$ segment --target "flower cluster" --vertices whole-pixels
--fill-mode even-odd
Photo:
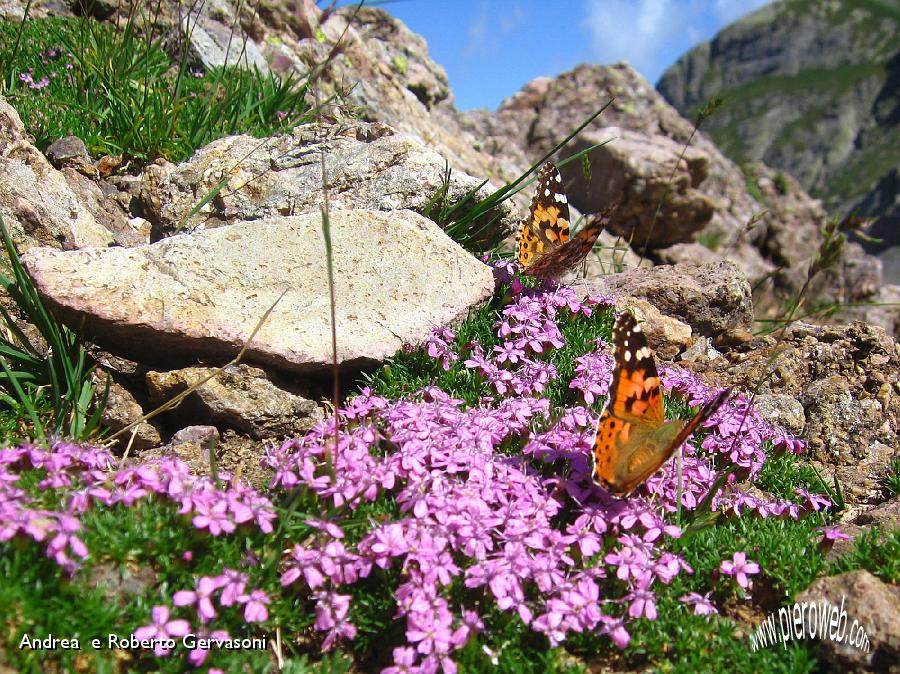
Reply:
[[[564,343],[562,333],[556,319],[559,311],[565,311],[571,315],[583,314],[589,317],[593,311],[591,306],[602,301],[593,298],[583,303],[577,300],[574,292],[569,288],[562,288],[553,293],[533,294],[520,294],[516,301],[504,308],[499,319],[494,326],[497,336],[502,339],[502,343],[494,346],[491,353],[485,354],[483,347],[477,343],[471,344],[472,352],[464,363],[465,367],[477,370],[492,386],[498,395],[503,396],[512,393],[518,396],[532,396],[544,393],[549,382],[558,376],[556,366],[540,359],[541,355],[552,349],[562,347]]]
[[[613,366],[613,357],[600,351],[604,346],[603,340],[597,338],[595,343],[597,350],[576,358],[575,376],[570,383],[570,388],[581,390],[584,401],[588,405],[593,405],[597,396],[604,396],[608,393],[611,381]]]
[[[177,591],[173,597],[173,604],[177,607],[191,606],[195,608],[201,628],[194,630],[189,621],[182,619],[170,619],[170,609],[164,605],[157,605],[152,610],[150,624],[137,628],[133,633],[133,637],[138,640],[157,639],[154,652],[159,656],[169,655],[170,651],[165,645],[165,641],[173,637],[182,637],[192,632],[202,639],[227,640],[231,638],[227,630],[208,630],[205,626],[218,616],[213,602],[218,592],[218,603],[220,607],[244,606],[243,617],[246,623],[262,622],[268,619],[268,611],[266,607],[271,601],[264,591],[256,589],[246,593],[248,577],[239,571],[226,568],[218,577],[204,576],[199,580],[195,589]],[[199,646],[188,651],[187,660],[192,666],[199,667],[205,662],[209,653],[209,649]]]
[[[425,345],[426,351],[430,358],[440,361],[444,370],[449,370],[453,362],[457,361],[459,357],[451,348],[450,344],[455,340],[456,336],[454,332],[448,328],[441,326],[433,329],[431,334]]]
[[[394,649],[394,665],[385,671],[454,672],[453,652],[482,628],[486,610],[510,612],[557,645],[573,633],[596,630],[623,647],[629,642],[628,621],[656,617],[655,588],[692,569],[678,556],[666,550],[666,540],[680,536],[680,529],[664,520],[678,506],[676,477],[663,471],[648,482],[647,492],[655,498],[614,499],[591,482],[590,455],[597,416],[585,406],[565,410],[550,424],[550,401],[541,396],[548,381],[559,375],[540,355],[565,344],[559,321],[576,314],[591,315],[592,301],[578,302],[570,289],[536,295],[522,294],[504,310],[494,328],[501,343],[488,355],[480,344],[472,343],[464,366],[482,374],[496,394],[471,407],[431,386],[411,400],[389,401],[366,389],[343,410],[337,435],[333,418],[320,424],[304,437],[286,442],[267,458],[276,475],[272,488],[305,487],[321,499],[324,507],[356,508],[389,495],[400,509],[400,517],[372,524],[372,529],[353,544],[336,521],[310,523],[318,533],[292,547],[282,567],[281,585],[295,588],[315,601],[316,628],[324,634],[326,648],[357,634],[350,618],[350,595],[345,588],[373,574],[402,569],[393,591],[399,616],[405,620],[407,645]],[[714,483],[716,462],[733,458],[757,467],[765,457],[754,443],[777,436],[739,396],[705,423],[710,432],[701,451],[686,446],[682,484],[683,507],[695,509]],[[578,358],[571,388],[580,390],[587,404],[608,391],[612,362],[599,340],[596,351]],[[663,374],[667,384],[697,406],[711,400],[717,393],[688,374],[670,369]],[[427,353],[445,367],[455,360],[449,332],[434,334]],[[690,594],[682,598],[698,615],[716,612],[708,597]],[[471,604],[450,603],[449,587],[461,585],[473,591]],[[493,598],[493,607],[475,599],[482,592]],[[522,449],[509,456],[506,448],[517,445]],[[541,463],[553,465],[546,471],[536,469]]]
[[[24,535],[38,542],[47,541],[46,554],[69,573],[74,573],[89,553],[79,534],[82,528],[79,517],[95,504],[130,506],[141,499],[155,497],[179,504],[179,515],[190,516],[194,527],[215,536],[232,532],[241,524],[254,524],[264,532],[271,532],[275,514],[270,501],[238,481],[225,490],[218,488],[210,478],[193,476],[184,462],[174,458],[165,458],[146,462],[140,465],[126,465],[117,469],[114,457],[106,450],[57,441],[50,449],[31,445],[0,450],[0,542]],[[19,486],[23,473],[37,471],[41,478],[36,485],[47,501],[52,492],[63,506],[58,510],[35,507],[35,499]],[[221,478],[227,481],[229,476],[222,473]]]
[[[566,345],[562,322],[593,314],[603,297],[579,301],[570,288],[541,293],[521,290],[495,323],[496,347],[471,342],[462,357],[450,329],[434,330],[425,351],[442,368],[472,369],[483,377],[488,392],[472,406],[431,385],[407,399],[389,400],[367,389],[305,435],[269,449],[264,462],[274,471],[271,489],[275,495],[300,493],[315,504],[305,522],[309,534],[298,540],[273,542],[284,551],[279,584],[309,604],[324,650],[357,637],[351,586],[374,575],[390,589],[407,642],[393,649],[393,664],[384,672],[456,672],[455,653],[501,613],[511,614],[555,645],[582,631],[605,634],[620,648],[629,644],[629,622],[657,617],[657,590],[692,569],[667,544],[683,532],[666,518],[677,509],[695,510],[710,492],[723,466],[756,475],[765,459],[764,442],[795,452],[803,446],[766,424],[745,395],[736,394],[705,422],[702,446],[684,445],[680,481],[672,470],[661,469],[628,499],[615,499],[591,480],[597,399],[608,392],[613,365],[604,341],[574,361],[574,377],[563,385],[580,392],[585,405],[556,410],[544,393],[561,375],[545,355]],[[208,478],[191,475],[186,464],[171,457],[118,467],[107,451],[58,442],[48,449],[31,446],[0,450],[0,541],[23,535],[46,544],[46,553],[71,573],[89,553],[80,536],[79,516],[93,506],[131,505],[147,497],[171,502],[192,526],[210,536],[228,535],[244,524],[272,534],[275,510],[268,499],[222,474],[224,489]],[[195,588],[174,593],[173,606],[194,609],[200,633],[228,639],[214,624],[221,606],[239,607],[246,622],[267,620],[270,597],[260,590],[247,591],[248,577],[227,568],[220,575],[200,577]],[[823,497],[798,489],[798,501],[774,500],[727,488],[712,499],[715,510],[795,518],[829,505]],[[661,368],[663,386],[697,407],[714,399],[717,392],[686,371]],[[152,623],[135,630],[135,637],[185,635],[191,623],[172,617],[168,606],[153,609]],[[739,551],[720,568],[744,587],[758,567]],[[23,489],[21,477],[28,470],[38,475],[37,492],[58,494],[59,509],[37,508],[33,489]],[[708,596],[691,593],[680,598],[697,615],[717,612]],[[357,511],[376,501],[394,515],[364,518]],[[206,651],[191,651],[190,664],[204,664]]]
[[[27,68],[19,74],[19,80],[25,84],[31,89],[36,90],[42,90],[49,86],[52,80],[59,76],[60,73],[52,68],[55,62],[59,61],[64,55],[71,58],[73,54],[65,52],[59,48],[49,48],[39,54],[43,67],[44,74],[35,80],[35,68]],[[74,68],[74,64],[68,61],[63,64],[64,71],[70,70]]]

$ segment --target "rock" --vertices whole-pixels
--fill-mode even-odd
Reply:
[[[780,428],[792,435],[800,437],[805,427],[806,422],[803,404],[793,397],[782,394],[763,394],[755,397],[754,405],[763,417],[765,421],[772,425]]]
[[[768,395],[788,396],[803,405],[805,421],[804,434],[813,463],[829,485],[837,475],[847,502],[853,506],[865,507],[881,501],[881,480],[900,443],[900,346],[880,328],[859,323],[848,326],[818,326],[797,322],[778,334],[758,338],[742,347],[725,353],[725,358],[713,360],[696,359],[690,367],[701,378],[711,383],[726,381],[739,388],[759,391],[758,399]],[[799,415],[790,414],[785,417],[799,424]]]
[[[104,21],[114,14],[119,7],[117,2],[113,0],[70,0],[69,4],[74,12],[78,15],[83,16],[89,16],[99,21]]]
[[[146,184],[142,195],[150,217],[164,233],[176,232],[180,225],[188,229],[207,228],[238,220],[254,220],[271,216],[319,212],[322,199],[321,154],[325,153],[331,209],[368,209],[386,211],[408,209],[425,214],[434,206],[434,198],[442,188],[447,167],[445,159],[412,138],[383,125],[358,123],[350,127],[308,125],[297,127],[292,134],[263,140],[247,136],[228,137],[214,142],[199,151],[188,161],[170,170],[160,169]],[[502,239],[517,221],[508,203],[489,213],[473,225],[477,227],[498,216],[499,222],[484,240],[488,247]],[[445,198],[448,205],[458,204],[479,187],[481,181],[457,171],[451,171]],[[229,179],[226,188],[191,218],[187,217],[202,195],[209,193],[226,175]],[[474,193],[477,200],[487,197],[493,190],[484,187]]]
[[[599,236],[593,251],[587,258],[585,262],[585,277],[590,278],[612,274],[639,267],[652,267],[653,263],[648,259],[641,259],[621,236],[615,236],[608,232],[604,231]]]
[[[724,351],[744,346],[753,340],[753,334],[747,330],[740,328],[730,328],[719,334],[713,341],[714,346]]]
[[[712,337],[731,329],[748,327],[752,320],[752,305],[748,280],[734,263],[724,262],[714,265],[693,265],[659,266],[649,269],[636,269],[598,279],[591,280],[576,286],[577,292],[585,294],[606,294],[615,297],[627,296],[645,299],[667,316],[678,318],[700,334]]]
[[[592,166],[595,158],[603,164],[603,152],[621,142],[623,136],[635,139],[643,157],[657,156],[668,163],[670,173],[683,147],[690,161],[682,163],[674,178],[679,193],[675,200],[695,220],[687,226],[688,234],[673,235],[674,240],[693,240],[699,220],[705,222],[700,238],[714,240],[722,252],[715,260],[729,258],[739,262],[754,283],[765,278],[775,267],[764,259],[755,247],[758,227],[747,228],[755,216],[766,209],[748,195],[743,173],[701,133],[695,134],[692,124],[680,116],[645,80],[625,63],[608,66],[582,65],[553,79],[539,78],[505,101],[495,114],[461,113],[460,118],[477,137],[487,139],[481,147],[504,157],[514,156],[524,148],[525,162],[535,161],[551,150],[561,137],[561,130],[575,130],[605,102],[615,97],[611,105],[572,142],[565,155],[599,142],[610,141],[606,146],[591,151],[590,181],[573,165],[564,173],[571,203],[585,213],[593,213],[597,201],[596,192],[609,193],[620,179]],[[630,217],[639,222],[651,222],[659,202],[642,196],[645,185],[637,179],[633,184]],[[641,252],[643,240],[635,238],[633,245]],[[668,236],[667,232],[654,228],[654,236]],[[654,190],[659,187],[658,176],[653,176]],[[653,167],[645,162],[644,169],[652,174]],[[670,153],[674,144],[678,149],[674,156]]]
[[[92,379],[98,393],[102,395],[108,382],[109,390],[102,416],[102,425],[112,433],[116,433],[144,417],[145,411],[132,394],[103,370],[98,369],[93,372]],[[133,430],[134,438],[132,442],[132,429],[125,433],[117,439],[116,446],[120,448],[130,447],[131,451],[138,451],[157,446],[162,442],[160,434],[156,427],[149,422],[141,421]]]
[[[87,174],[96,173],[84,142],[76,136],[70,135],[59,139],[50,144],[45,152],[47,158],[58,170],[68,166]]]
[[[169,456],[185,461],[193,475],[210,475],[212,470],[210,459],[211,450],[218,458],[220,451],[220,435],[218,429],[213,426],[192,425],[184,428],[175,433],[168,444],[149,450],[142,455],[143,460],[156,459]]]
[[[259,490],[265,490],[270,484],[274,474],[272,468],[263,462],[263,454],[265,449],[258,440],[252,440],[228,428],[223,434],[219,448],[219,470],[226,471],[233,475],[239,476],[242,481]]]
[[[706,178],[709,170],[709,158],[705,153],[694,148],[685,148],[667,137],[647,134],[617,127],[604,127],[601,132],[579,139],[585,148],[608,139],[613,140],[589,152],[592,179],[588,183],[578,165],[570,164],[562,169],[569,200],[584,212],[595,213],[617,200],[621,202],[610,222],[610,230],[631,242],[638,250],[655,249],[690,240],[708,225],[717,206],[715,202],[696,189]]]
[[[860,525],[871,526],[875,526],[885,530],[900,529],[900,496],[895,495],[891,500],[876,506],[860,514],[856,519],[856,523]]]
[[[883,499],[883,477],[889,468],[890,462],[896,455],[896,444],[893,448],[875,439],[861,448],[851,445],[849,451],[836,440],[830,444],[840,452],[835,459],[828,458],[827,462],[814,460],[810,463],[817,469],[827,484],[832,485],[836,477],[841,486],[842,495],[846,502],[851,505],[850,514],[858,514],[878,503]],[[850,455],[857,455],[863,458],[849,461],[845,458]],[[871,437],[871,432],[866,435]]]
[[[840,519],[841,525],[839,530],[850,536],[850,540],[837,541],[829,552],[828,557],[830,562],[853,552],[855,538],[873,529],[884,531],[890,531],[900,529],[900,496],[896,495],[889,500],[873,506],[865,503],[857,504],[842,511]]]
[[[710,248],[699,243],[676,243],[666,248],[658,251],[657,250],[656,255],[661,262],[665,264],[714,264],[721,261],[722,257]]]
[[[113,606],[123,606],[136,602],[154,587],[158,581],[157,571],[150,565],[141,565],[133,563],[123,564],[110,561],[99,561],[89,566],[87,584],[90,588],[100,591],[105,599]],[[13,674],[14,670],[6,670],[0,669],[1,674]]]
[[[695,339],[691,345],[679,356],[679,360],[686,362],[690,362],[699,358],[712,359],[723,357],[721,353],[715,349],[708,338],[701,335]]]
[[[479,110],[460,114],[461,123],[477,137],[485,139],[479,147],[494,154],[497,161],[531,163],[550,151],[566,130],[575,129],[613,95],[617,98],[560,153],[563,157],[597,143],[609,142],[589,153],[591,168],[587,175],[573,163],[563,172],[571,205],[588,214],[618,192],[624,195],[622,228],[639,226],[632,243],[638,253],[649,252],[655,262],[712,263],[730,259],[740,265],[754,289],[754,307],[758,317],[769,318],[781,313],[785,302],[796,297],[806,278],[806,272],[820,242],[826,214],[819,201],[810,198],[793,178],[758,164],[741,168],[726,156],[625,63],[611,66],[580,66],[553,79],[539,77],[503,103],[495,114]],[[807,302],[869,304],[872,300],[859,294],[872,291],[870,283],[878,278],[877,261],[848,246],[832,271],[816,278],[806,294]],[[659,193],[683,148],[687,162],[674,173],[671,194],[664,200],[648,197]],[[678,226],[659,226],[658,204],[665,214],[667,199],[679,215]],[[619,167],[635,179],[630,189],[626,189]],[[669,173],[654,173],[654,164],[667,162]],[[885,312],[872,306],[857,311]],[[644,252],[648,232],[651,241]],[[648,230],[655,217],[658,224]]]
[[[258,38],[273,69],[303,74],[314,68],[319,70],[316,80],[322,102],[335,95],[338,102],[327,107],[327,114],[343,121],[363,119],[388,124],[399,132],[415,138],[447,159],[451,169],[482,177],[490,176],[497,185],[516,178],[530,166],[528,162],[494,158],[480,150],[480,141],[460,124],[444,68],[430,58],[426,41],[379,7],[344,6],[331,11],[322,11],[311,1],[287,4],[274,4],[267,7],[267,23],[271,26],[285,26]],[[333,51],[340,55],[323,68],[319,67]]]
[[[751,170],[751,179],[755,181],[769,209],[760,221],[765,224],[765,232],[759,247],[768,258],[778,263],[778,270],[772,277],[774,286],[781,289],[781,294],[796,296],[806,284],[810,266],[824,240],[822,230],[828,219],[820,201],[810,199],[792,177],[778,174],[764,165],[754,165]],[[862,319],[871,322],[868,316],[879,317],[884,325],[900,322],[900,307],[888,305],[875,306],[872,299],[882,285],[881,260],[865,253],[858,243],[845,243],[833,265],[815,274],[804,291],[806,299],[813,298],[821,305],[833,304],[838,311],[842,305],[850,305],[849,309],[840,312],[836,323]],[[757,316],[775,316],[783,310],[776,301],[774,306],[757,305]],[[770,302],[777,298],[770,296]]]
[[[312,425],[324,418],[323,410],[313,401],[278,386],[268,378],[263,370],[242,363],[229,367],[201,385],[182,402],[177,411],[179,416],[198,422],[235,429],[257,439],[298,435],[310,429]],[[169,372],[148,372],[147,381],[152,403],[159,406],[215,372],[214,368],[193,367]]]
[[[332,361],[329,292],[320,214],[264,219],[173,237],[145,246],[61,252],[46,248],[30,250],[22,258],[44,300],[62,320],[68,321],[117,354],[168,367],[189,365],[204,357],[232,359],[277,299],[282,298],[248,347],[244,359],[286,370],[305,372],[328,370]],[[465,252],[430,221],[410,211],[335,211],[331,215],[337,319],[338,360],[345,369],[374,365],[406,345],[422,343],[434,326],[455,321],[493,292],[492,271]]]
[[[178,447],[185,444],[191,443],[200,446],[206,446],[213,442],[217,442],[220,438],[220,434],[215,426],[195,425],[180,429],[173,435],[169,444],[172,447]]]
[[[880,327],[895,337],[900,338],[900,285],[888,284],[882,286],[863,303],[849,306],[842,306],[832,318],[833,322],[843,322],[850,323],[858,321],[863,321]],[[898,273],[900,273],[900,265],[898,265]]]
[[[108,183],[87,177],[84,172],[68,166],[62,169],[62,174],[72,191],[76,194],[88,212],[109,231],[113,238],[112,245],[132,246],[149,241],[149,229],[143,227],[144,220],[127,218],[127,210],[119,203],[117,190]]]
[[[40,245],[76,247],[105,246],[114,240],[112,234],[98,222],[77,193],[73,192],[64,178],[30,142],[18,113],[0,96],[0,175],[4,176],[0,184],[0,213],[15,242],[23,248]]]
[[[883,416],[882,405],[874,398],[855,399],[851,393],[848,381],[838,374],[813,382],[804,392],[801,401],[807,412],[807,425],[805,434],[812,456],[828,463],[854,463],[868,455],[868,446],[862,440],[871,433]]]
[[[182,53],[184,40],[188,41],[187,57],[190,62],[202,67],[205,71],[223,67],[237,67],[250,70],[254,69],[264,75],[268,73],[268,64],[260,49],[254,40],[243,34],[236,22],[226,25],[208,16],[195,12],[189,12],[181,19],[180,32],[172,35],[168,49],[177,58]]]
[[[869,671],[896,672],[900,657],[900,588],[885,583],[867,571],[860,570],[818,579],[796,597],[796,601],[819,604],[825,601],[838,608],[841,622],[835,628],[838,638],[817,637],[817,643],[827,659],[839,671]],[[858,634],[860,629],[869,642],[860,645],[849,643],[851,630]]]
[[[391,77],[396,79],[429,110],[452,97],[447,76],[443,68],[429,58],[427,43],[422,37],[410,31],[403,23],[376,9],[367,7],[356,13],[356,19],[353,23],[358,29],[367,49],[378,64],[389,65]]]

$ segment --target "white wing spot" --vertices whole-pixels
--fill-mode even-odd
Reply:
[[[649,348],[645,346],[638,350],[636,354],[637,358],[642,359],[651,358],[651,352]]]
[[[631,360],[632,355],[630,351],[626,350],[623,355],[623,358],[625,362],[630,362]]]
[[[548,197],[551,195],[551,190],[548,188],[546,188],[544,192],[544,195]]]
[[[557,193],[555,197],[556,201],[562,203],[567,203],[567,198],[565,194]]]

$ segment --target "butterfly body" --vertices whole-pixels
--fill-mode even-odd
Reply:
[[[631,314],[623,313],[618,318],[614,327],[615,366],[607,404],[599,421],[593,452],[594,460],[593,479],[601,486],[616,494],[628,494],[657,471],[690,435],[723,404],[730,394],[730,389],[721,393],[690,420],[665,420],[659,377],[646,337]]]
[[[566,272],[575,267],[590,253],[605,225],[607,214],[591,219],[574,237],[570,237],[569,207],[567,198],[558,169],[549,161],[541,169],[538,175],[537,185],[528,216],[520,225],[517,236],[517,260],[524,269],[525,274],[541,279],[556,280]]]

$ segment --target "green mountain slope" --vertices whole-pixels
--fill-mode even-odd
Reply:
[[[695,46],[664,73],[656,88],[687,117],[714,95],[725,97],[726,103],[703,127],[726,153],[739,162],[760,161],[795,175],[806,189],[824,201],[828,209],[838,215],[854,209],[881,218],[872,233],[887,239],[882,248],[900,244],[900,200],[896,192],[900,157],[900,0],[779,0],[726,27],[712,41]],[[887,276],[897,279],[900,271],[891,269]]]

